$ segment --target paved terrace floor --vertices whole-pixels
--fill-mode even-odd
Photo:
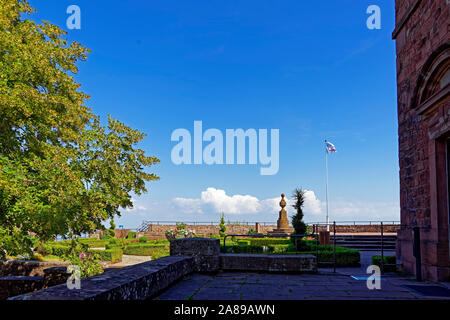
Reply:
[[[325,269],[321,268],[317,274],[281,274],[234,272],[221,272],[215,275],[195,274],[190,275],[168,288],[154,299],[163,300],[301,300],[396,300],[439,299],[450,299],[449,297],[426,296],[403,286],[407,285],[437,285],[450,289],[450,283],[444,283],[434,284],[416,281],[410,276],[401,276],[394,274],[386,274],[382,276],[381,290],[368,290],[365,280],[356,280],[350,276],[368,276],[364,271],[369,262],[369,258],[374,252],[366,253],[362,252],[361,257],[362,268],[338,268],[335,274],[332,269]]]

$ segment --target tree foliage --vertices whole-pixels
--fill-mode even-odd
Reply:
[[[89,50],[76,42],[69,43],[65,38],[66,32],[48,22],[36,23],[25,17],[35,11],[25,0],[2,0],[0,8],[0,247],[13,255],[29,248],[32,244],[31,233],[43,241],[59,235],[75,236],[102,227],[102,222],[119,214],[119,208],[132,207],[131,195],[146,192],[145,182],[158,179],[157,175],[146,172],[145,168],[160,161],[155,157],[147,155],[135,146],[146,136],[109,116],[107,125],[103,126],[98,118],[85,103],[89,97],[80,90],[81,85],[73,80],[78,71],[77,62],[86,60]]]
[[[305,234],[307,230],[307,226],[306,225],[303,221],[303,207],[305,199],[304,194],[305,196],[305,191],[300,188],[296,188],[293,193],[292,196],[294,203],[292,206],[295,210],[296,214],[292,216],[291,221],[295,231],[295,234]]]

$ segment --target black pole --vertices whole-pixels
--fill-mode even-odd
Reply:
[[[333,225],[334,230],[333,233],[334,237],[333,241],[334,245],[333,255],[334,263],[334,271],[333,271],[335,274],[336,270],[336,223],[334,220]]]
[[[414,257],[416,258],[416,277],[417,281],[422,281],[422,277],[421,256],[420,235],[420,228],[418,227],[414,227],[413,231],[414,235],[413,250]]]
[[[383,227],[383,222],[381,222],[381,274],[385,273],[384,272],[384,250]]]
[[[316,265],[318,269],[319,266],[319,251],[318,247],[319,243],[319,234],[317,231],[315,235],[316,239]],[[317,230],[317,226],[316,224],[316,228]]]

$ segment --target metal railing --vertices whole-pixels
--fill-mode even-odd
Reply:
[[[178,223],[183,223],[187,225],[197,226],[198,225],[218,225],[221,223],[217,221],[179,221],[149,220],[147,221],[143,221],[140,227],[134,228],[138,231],[147,231],[148,225],[175,225]],[[362,221],[364,220],[358,221],[336,221],[335,223],[338,225],[376,225],[382,222],[386,225],[400,225],[400,221],[391,220],[383,221]],[[228,221],[224,224],[229,225],[254,225],[258,223],[262,226],[276,226],[276,223],[264,221],[260,222],[256,221]],[[327,225],[326,222],[306,222],[304,223],[310,226],[317,225]],[[333,225],[330,222],[328,225]]]
[[[376,220],[370,221],[371,220],[367,221],[360,220],[362,221],[358,221],[354,220],[356,221],[338,221],[332,222],[334,223],[328,223],[331,227],[335,222],[338,225],[377,225],[381,223],[383,223],[386,225],[401,225],[400,221],[393,220],[375,221]],[[326,222],[304,222],[308,225],[327,225],[327,224]]]

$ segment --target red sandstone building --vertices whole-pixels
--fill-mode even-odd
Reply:
[[[424,279],[435,281],[450,281],[449,221],[450,217],[449,192],[450,149],[450,0],[396,0],[396,26],[392,36],[396,40],[399,141],[400,190],[401,221],[402,227],[398,233],[397,258],[407,272],[416,274],[416,259],[413,253],[413,227],[420,227],[421,272]]]

